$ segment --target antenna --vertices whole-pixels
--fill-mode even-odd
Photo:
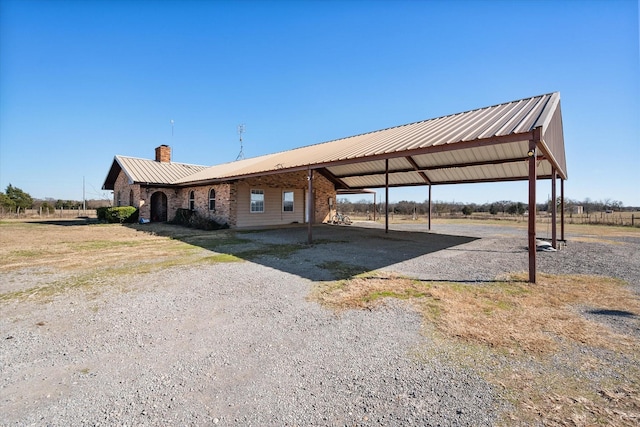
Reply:
[[[173,140],[174,132],[174,121],[172,118],[170,121],[172,131],[171,136],[172,136],[172,140]]]
[[[242,136],[245,131],[245,124],[241,124],[237,126],[237,131],[239,135],[240,147],[240,151],[235,161],[239,160],[243,160],[244,159],[243,146],[243,141]]]

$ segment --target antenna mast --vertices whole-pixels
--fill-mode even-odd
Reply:
[[[237,131],[239,135],[240,147],[240,151],[235,161],[239,160],[243,160],[244,158],[243,145],[243,141],[242,136],[245,131],[245,124],[241,124],[237,126]]]
[[[174,123],[175,123],[173,119],[170,120],[171,128],[171,140],[170,144],[171,148],[173,151],[173,152],[175,156],[174,138]]]

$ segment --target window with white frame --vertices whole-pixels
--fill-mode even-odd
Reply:
[[[260,213],[264,212],[264,190],[258,189],[251,189],[250,208],[250,213]]]
[[[293,212],[294,210],[294,192],[292,191],[283,191],[282,208],[284,213],[285,212]]]
[[[189,194],[189,210],[193,211],[194,209],[195,211],[195,193],[194,191],[190,191]]]
[[[212,187],[209,192],[209,210],[211,211],[215,211],[216,209],[216,194],[214,189]]]

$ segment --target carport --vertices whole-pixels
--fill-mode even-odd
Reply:
[[[557,201],[556,184],[560,178],[560,201],[564,204],[564,182],[567,178],[562,119],[559,92],[547,94],[381,130],[246,160],[241,164],[229,164],[227,169],[218,169],[218,179],[229,179],[306,170],[308,181],[307,217],[312,219],[314,174],[318,173],[333,182],[338,193],[376,188],[385,188],[387,202],[389,187],[414,186],[428,186],[430,206],[432,185],[511,181],[528,181],[528,226],[529,282],[536,283],[536,184],[538,179],[550,179],[552,199]],[[556,203],[552,203],[552,246],[557,249]],[[564,240],[564,209],[561,209],[561,239]],[[308,221],[308,242],[312,242],[312,221]],[[385,219],[385,230],[388,231],[388,215]]]
[[[562,208],[564,204],[564,181],[567,177],[560,98],[557,92],[489,107],[364,134],[315,146],[316,156],[326,156],[322,160],[308,165],[309,179],[309,195],[313,190],[312,174],[316,171],[331,179],[338,189],[352,190],[370,188],[385,188],[387,202],[389,187],[427,185],[431,204],[431,189],[433,185],[528,180],[528,226],[529,282],[536,283],[536,183],[538,179],[551,179],[551,200],[557,200],[556,183],[560,177],[560,197]],[[556,203],[552,203],[552,246],[557,249]],[[564,215],[561,207],[560,239],[564,241]],[[388,214],[385,219],[385,230],[388,230]],[[311,242],[311,223],[309,223],[309,239]],[[429,229],[431,212],[429,208]]]

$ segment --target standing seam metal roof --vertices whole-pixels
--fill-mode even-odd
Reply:
[[[534,128],[542,127],[543,141],[539,141],[539,177],[549,177],[554,166],[561,178],[567,179],[559,92],[547,94],[465,112],[403,125],[286,151],[210,167],[174,180],[173,184],[220,181],[258,175],[306,169],[323,169],[341,180],[347,188],[384,187],[384,162],[380,163],[381,159],[401,159],[408,156],[411,161],[389,162],[389,175],[399,174],[392,180],[398,185],[425,185],[425,175],[432,184],[528,179],[528,170],[525,162],[515,162],[520,159],[524,160]],[[411,169],[411,162],[415,163],[422,174],[409,172],[405,169]],[[510,162],[507,166],[496,167],[500,162]],[[487,162],[487,165],[473,165],[474,162]]]
[[[102,189],[112,190],[120,170],[124,171],[130,183],[141,183],[167,185],[206,169],[208,167],[183,163],[167,162],[160,162],[153,160],[136,158],[116,155],[114,159],[113,163]]]

